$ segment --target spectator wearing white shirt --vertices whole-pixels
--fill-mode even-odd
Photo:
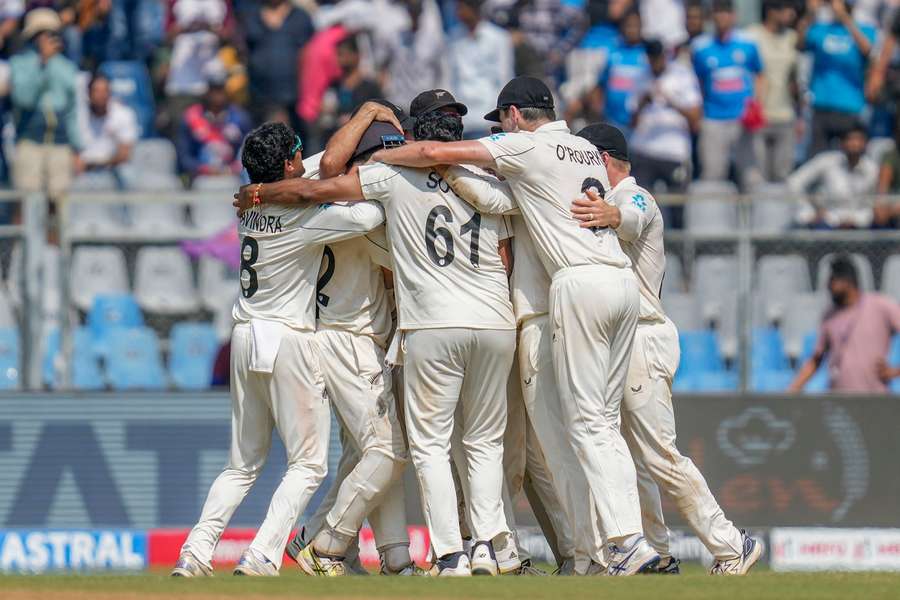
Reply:
[[[496,107],[494,100],[503,86],[514,77],[514,50],[511,36],[503,29],[483,19],[481,11],[484,0],[457,0],[457,14],[460,24],[452,33],[449,44],[449,87],[461,103],[468,106],[470,110],[464,118],[466,137],[480,137],[489,132],[488,122],[482,117]]]
[[[114,169],[130,159],[132,149],[139,136],[139,129],[136,116],[132,109],[120,103],[111,97],[109,80],[105,76],[98,74],[91,79],[88,89],[88,106],[81,116],[79,124],[83,148],[76,158],[76,172],[94,171]]]
[[[797,225],[818,229],[845,228],[866,228],[870,226],[873,218],[872,202],[878,178],[879,166],[865,154],[867,136],[865,128],[860,124],[856,124],[842,137],[840,150],[822,152],[796,170],[787,180],[789,188],[796,194],[813,194],[803,201],[797,215]]]
[[[397,104],[406,105],[422,90],[445,87],[446,69],[446,46],[441,15],[435,0],[403,0],[400,4],[406,7],[408,15],[408,26],[392,39],[387,41],[387,53],[383,67],[386,73],[386,91],[388,99]]]
[[[702,97],[696,77],[691,68],[676,60],[668,61],[662,43],[653,39],[645,44],[651,75],[634,95],[637,105],[633,118],[633,130],[630,142],[632,174],[640,185],[652,191],[664,186],[666,191],[673,193],[683,193],[689,180],[691,157],[691,133],[698,129],[702,113]],[[681,213],[680,207],[667,207],[666,222],[673,227],[679,227]]]

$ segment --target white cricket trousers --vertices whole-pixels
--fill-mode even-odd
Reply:
[[[406,446],[397,416],[391,369],[385,366],[384,352],[371,337],[340,330],[322,329],[315,334],[320,353],[326,389],[348,440],[360,458],[340,484],[334,502],[325,520],[327,527],[318,532],[314,543],[316,550],[328,554],[342,556],[372,509],[383,501],[388,491],[400,478],[407,462]],[[402,487],[399,498],[402,504]]]
[[[671,383],[680,359],[677,330],[671,320],[656,322],[643,321],[638,324],[628,371],[626,388],[622,409],[622,429],[638,470],[645,535],[653,547],[662,554],[669,554],[668,536],[659,499],[661,491],[671,499],[694,532],[716,559],[728,559],[739,556],[742,550],[742,535],[725,516],[702,475],[692,461],[680,453],[677,447]]]
[[[620,429],[620,410],[639,309],[639,293],[636,279],[631,269],[602,265],[568,267],[554,274],[550,288],[551,346],[561,403],[574,450],[594,498],[602,534],[610,542],[642,532],[641,519],[634,463]]]
[[[457,499],[450,462],[450,450],[456,415],[461,419],[459,430],[466,463],[461,479],[467,477],[469,486],[468,511],[472,536],[476,540],[486,541],[510,532],[504,514],[502,497],[503,475],[503,437],[506,425],[506,386],[515,348],[515,330],[497,330],[458,328],[407,330],[404,335],[404,394],[410,453],[420,485],[425,515],[436,557],[463,550],[458,513]]]
[[[596,525],[596,512],[592,503],[591,491],[573,447],[569,429],[556,382],[551,345],[552,334],[548,315],[544,314],[525,319],[520,326],[518,354],[520,379],[525,406],[538,441],[552,476],[552,481],[563,508],[571,535],[572,553],[578,572],[586,570],[591,561],[605,565],[604,542]],[[560,551],[566,556],[561,546]]]
[[[266,517],[250,546],[280,568],[285,546],[295,522],[326,475],[330,420],[330,411],[320,367],[318,351],[313,332],[290,331],[282,338],[272,374],[250,371],[252,338],[249,324],[236,324],[232,332],[231,359],[232,438],[228,465],[212,484],[198,523],[191,531],[182,550],[189,551],[202,563],[210,566],[214,548],[233,514],[253,485],[264,465],[270,448],[273,428],[277,428],[287,453],[287,471],[273,495]]]

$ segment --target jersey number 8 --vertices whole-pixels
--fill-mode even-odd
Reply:
[[[437,225],[437,217],[442,217],[445,223],[452,223],[453,219],[450,209],[444,205],[440,205],[433,208],[427,216],[424,233],[427,252],[432,262],[439,267],[447,267],[455,258],[454,241],[450,230],[446,227]],[[479,241],[481,218],[481,213],[475,212],[470,220],[460,227],[460,237],[470,233],[469,260],[473,267],[479,267]],[[445,250],[443,255],[439,254],[435,244],[438,237],[442,239]]]
[[[258,282],[257,273],[253,266],[258,259],[259,250],[257,240],[246,235],[243,239],[241,248],[240,277],[240,284],[243,297],[248,299],[252,297],[258,289]],[[245,273],[248,274],[245,280]]]

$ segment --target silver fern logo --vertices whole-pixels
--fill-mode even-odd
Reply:
[[[729,457],[741,466],[749,466],[762,464],[776,454],[783,453],[791,447],[796,437],[795,429],[789,420],[778,418],[768,407],[753,407],[745,410],[738,415],[722,421],[717,431],[717,439],[720,449]]]

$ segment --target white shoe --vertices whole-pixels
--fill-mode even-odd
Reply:
[[[629,548],[620,548],[614,545],[610,546],[610,559],[607,574],[611,576],[627,576],[654,571],[660,560],[659,554],[649,546],[644,537],[640,536]]]
[[[429,572],[429,576],[440,577],[467,577],[472,575],[472,572],[469,558],[464,552],[456,552],[442,559],[437,559]]]
[[[763,555],[764,549],[762,541],[751,537],[743,530],[741,531],[743,546],[741,556],[731,559],[717,560],[710,571],[710,575],[738,576],[747,574],[750,570]]]
[[[273,563],[252,550],[248,549],[242,555],[233,572],[237,576],[278,576],[279,572]]]
[[[203,564],[191,553],[186,551],[181,553],[177,562],[171,573],[172,577],[208,577],[213,575],[213,569]]]
[[[501,575],[518,572],[523,564],[514,540],[512,536],[506,536],[505,544],[500,549],[494,548],[494,552],[498,569]],[[473,574],[475,569],[475,562],[473,553]]]
[[[491,541],[477,541],[473,546],[471,554],[471,567],[472,575],[480,575],[497,576],[499,572],[498,562]],[[521,564],[516,556],[517,568]]]

